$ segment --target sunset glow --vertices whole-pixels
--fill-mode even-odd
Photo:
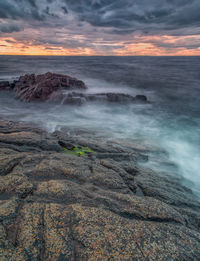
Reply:
[[[136,55],[162,56],[169,55],[200,55],[200,46],[194,49],[190,49],[182,47],[173,48],[173,45],[179,45],[182,43],[187,43],[200,42],[200,38],[198,35],[188,36],[181,36],[177,37],[164,35],[166,36],[147,36],[135,37],[131,43],[120,42],[111,43],[112,44],[115,48],[111,51],[109,51],[109,55],[117,55],[121,56]],[[94,49],[85,47],[67,48],[60,46],[57,47],[53,45],[35,45],[33,41],[18,41],[11,37],[0,37],[0,54],[3,55],[57,55],[61,56],[66,55],[82,55],[86,56],[91,55],[105,55],[102,51],[98,50],[98,47],[103,45],[105,47],[110,45],[110,43],[98,43],[94,43]]]
[[[83,55],[87,56],[94,55],[117,55],[121,56],[138,55],[200,55],[200,45],[199,16],[196,11],[200,8],[200,4],[197,0],[189,3],[178,4],[173,1],[169,1],[165,0],[161,6],[157,0],[154,0],[151,4],[146,0],[132,2],[128,0],[123,1],[119,0],[106,2],[100,0],[80,1],[62,0],[64,1],[48,0],[32,0],[24,1],[7,0],[0,3],[0,55]]]

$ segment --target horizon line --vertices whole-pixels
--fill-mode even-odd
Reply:
[[[80,57],[200,57],[200,53],[199,55],[47,55],[27,54],[0,54],[0,56],[30,56],[37,57],[35,56],[48,57]]]

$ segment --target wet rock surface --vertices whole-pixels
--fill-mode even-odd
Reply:
[[[86,89],[86,88],[85,84],[81,81],[75,78],[69,77],[71,76],[57,74],[48,72],[48,73],[40,75],[30,74],[29,74],[19,77],[19,79],[10,84],[10,88],[14,90],[16,97],[26,102],[35,101],[45,101],[54,96],[60,91],[65,90],[82,89]],[[0,81],[0,85],[4,83],[1,83]]]
[[[138,162],[148,160],[148,151],[133,144],[125,144],[116,141],[108,142],[101,136],[86,130],[63,129],[52,134],[48,134],[37,127],[22,123],[0,121],[0,260],[50,260],[150,260],[199,260],[200,252],[200,204],[190,190],[181,185],[179,178],[168,174],[157,173],[140,166]],[[86,146],[92,149],[95,153],[88,153],[87,157],[78,157],[67,153],[75,146]]]
[[[10,85],[8,81],[0,81],[0,90],[9,90],[10,89]]]
[[[128,94],[120,93],[99,93],[93,94],[84,92],[87,88],[84,82],[75,78],[66,75],[62,75],[49,72],[41,75],[29,74],[19,77],[19,79],[12,82],[4,81],[0,82],[0,90],[7,90],[14,91],[16,98],[20,99],[25,102],[45,101],[54,102],[71,105],[81,105],[87,102],[100,102],[123,103],[148,103],[147,97],[144,95],[139,95],[133,96]]]
[[[126,104],[127,103],[138,103],[136,102],[143,103],[148,103],[147,98],[146,96],[142,95],[133,96],[128,94],[120,93],[102,93],[92,94],[82,93],[72,92],[72,93],[65,95],[62,96],[63,102],[63,104],[76,104],[80,105],[86,102],[105,102]]]

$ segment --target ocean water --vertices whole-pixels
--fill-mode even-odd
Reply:
[[[200,196],[200,57],[39,57],[17,56],[0,56],[0,80],[13,80],[26,73],[42,74],[48,71],[67,74],[83,80],[88,87],[87,92],[94,93],[99,92],[119,92],[133,94],[145,94],[151,102],[150,104],[118,104],[90,103],[79,107],[44,103],[40,104],[30,103],[26,104],[14,99],[13,95],[8,92],[0,92],[0,116],[7,119],[34,122],[51,132],[64,126],[90,129],[103,133],[106,139],[118,139],[128,141],[132,141],[139,146],[146,148],[154,148],[167,153],[156,154],[150,153],[148,167],[164,172],[172,173],[183,177],[184,184],[193,189],[196,194]]]

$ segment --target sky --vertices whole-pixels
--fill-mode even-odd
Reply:
[[[120,55],[122,56],[129,55],[200,55],[200,0],[0,0],[0,54],[21,55]]]

